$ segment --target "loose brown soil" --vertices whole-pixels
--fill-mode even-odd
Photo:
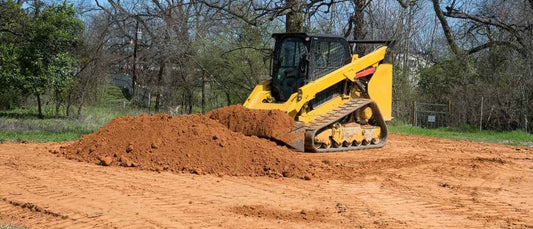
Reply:
[[[284,220],[309,222],[313,221],[318,222],[326,222],[329,220],[327,216],[332,212],[327,212],[315,210],[293,210],[291,211],[275,209],[271,209],[263,205],[243,205],[232,208],[231,211],[237,214],[242,215],[246,217],[250,217],[265,218],[273,220]]]
[[[293,128],[296,124],[293,118],[281,111],[277,110],[256,110],[248,109],[240,105],[232,105],[211,111],[206,114],[209,118],[214,119],[233,131],[242,133],[248,136],[257,136],[263,138],[277,140],[282,140],[281,138]]]
[[[79,140],[63,149],[60,154],[68,158],[108,166],[125,166],[158,171],[189,172],[199,174],[265,176],[282,176],[289,177],[294,176],[300,178],[312,177],[322,169],[317,166],[328,167],[319,163],[315,166],[308,160],[302,160],[297,157],[297,153],[270,141],[253,137],[246,136],[241,133],[232,131],[216,121],[200,114],[173,117],[164,114],[142,115],[135,117],[124,117],[116,118],[96,132],[85,136]],[[266,135],[273,133],[266,128],[259,128],[260,125],[252,125]],[[275,115],[268,115],[269,119],[264,123],[269,125],[275,122]],[[247,122],[241,122],[237,124],[245,127]],[[228,109],[224,109],[218,114],[222,114]],[[232,122],[231,127],[238,126]]]
[[[304,228],[533,228],[533,148],[480,143],[396,134],[391,134],[385,148],[337,153],[311,154],[296,154],[295,159],[318,161],[331,167],[342,166],[350,170],[341,170],[343,178],[325,176],[308,180],[289,178],[202,175],[164,171],[159,172],[116,166],[104,166],[84,162],[69,160],[57,154],[59,148],[73,143],[0,143],[0,224],[14,224],[38,228]],[[136,154],[139,149],[134,145],[130,154]],[[146,140],[153,137],[149,134],[145,134]],[[113,139],[128,144],[127,140]]]

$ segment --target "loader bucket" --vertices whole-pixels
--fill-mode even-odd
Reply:
[[[305,151],[304,144],[305,131],[305,127],[302,123],[298,123],[296,126],[287,132],[283,133],[281,133],[272,140],[274,140],[278,142],[288,146],[298,151],[303,152]]]

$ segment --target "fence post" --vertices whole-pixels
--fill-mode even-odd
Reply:
[[[451,122],[450,119],[451,121],[452,109],[452,105],[451,100],[448,100],[448,114],[447,118],[446,122],[447,120],[447,125],[450,126],[451,126]]]
[[[148,92],[148,99],[147,103],[148,107],[148,113],[151,114],[150,107],[151,109],[151,94],[152,93]]]
[[[528,123],[527,114],[524,114],[525,122],[525,132],[528,133]]]
[[[480,114],[480,123],[479,130],[482,131],[482,126],[483,110],[483,102],[484,98],[482,95],[481,99],[481,103]]]
[[[416,101],[413,101],[413,126],[417,126],[417,114],[416,110],[417,112],[416,105]]]

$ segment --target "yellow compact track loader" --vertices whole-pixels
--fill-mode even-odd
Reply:
[[[285,112],[295,119],[299,125],[286,134],[287,144],[300,151],[315,152],[323,152],[375,148],[384,146],[387,138],[387,128],[384,122],[391,119],[392,94],[392,64],[384,63],[387,47],[383,46],[364,56],[353,55],[349,43],[390,43],[386,41],[348,41],[342,37],[322,35],[313,35],[302,33],[280,33],[272,35],[276,40],[272,60],[271,74],[272,78],[256,86],[244,103],[245,107],[253,109],[277,109]]]

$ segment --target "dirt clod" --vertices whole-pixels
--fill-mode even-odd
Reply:
[[[335,207],[337,213],[343,213],[347,211],[347,209],[346,205],[345,205],[341,203],[337,203]]]
[[[128,160],[125,156],[121,156],[120,159],[121,165],[125,167],[132,167],[133,165],[133,163]]]
[[[133,152],[133,146],[131,143],[127,145],[129,146],[126,147],[126,152],[129,153]]]
[[[101,165],[105,166],[109,166],[113,162],[113,158],[109,156],[99,156],[98,159],[99,160]]]
[[[291,172],[287,171],[283,171],[282,174],[283,177],[292,177],[293,175]]]
[[[154,170],[157,172],[162,172],[163,171],[163,167],[156,165],[158,166],[155,166]]]
[[[193,174],[202,175],[203,173],[202,169],[201,169],[197,168],[199,169],[194,169],[192,172]]]

